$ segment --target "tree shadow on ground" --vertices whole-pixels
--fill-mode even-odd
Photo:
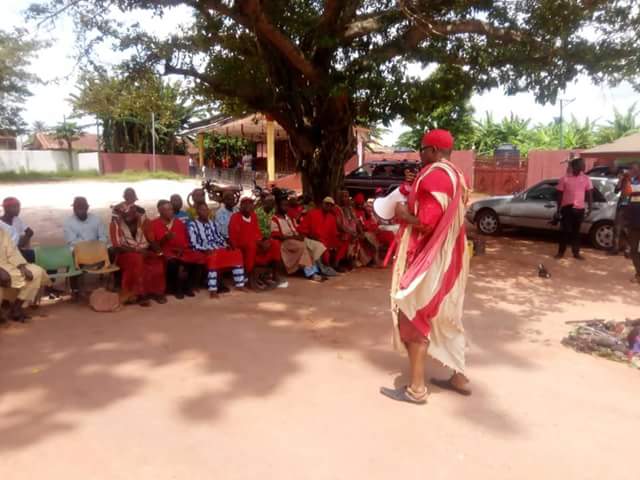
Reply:
[[[358,355],[381,373],[380,384],[385,383],[385,375],[405,372],[406,360],[391,350],[388,305],[389,271],[365,269],[317,286],[294,278],[290,289],[263,294],[233,294],[214,304],[204,297],[145,309],[131,307],[115,314],[96,314],[83,307],[65,304],[44,308],[50,317],[25,326],[13,326],[0,330],[0,384],[5,394],[0,406],[0,450],[15,450],[78,427],[76,415],[100,411],[128,398],[145,393],[150,372],[197,384],[166,395],[175,395],[177,412],[186,422],[213,422],[239,399],[272,396],[288,380],[305,369],[301,358],[309,352],[346,352]],[[465,321],[472,347],[468,362],[471,366],[500,365],[524,370],[536,368],[536,362],[511,347],[525,338],[538,341],[544,336],[537,326],[544,315],[561,311],[560,302],[578,303],[585,298],[597,299],[602,292],[599,283],[582,285],[581,278],[612,270],[611,259],[591,253],[587,264],[554,264],[550,281],[536,277],[536,265],[542,260],[549,262],[545,246],[529,240],[491,240],[485,256],[474,258],[467,296]],[[505,435],[515,435],[522,429],[517,420],[493,403],[489,386],[479,383],[472,398],[453,403],[462,418]],[[612,298],[625,297],[625,264],[617,258],[613,273],[607,274],[608,293]],[[186,367],[201,373],[197,378],[187,378]]]

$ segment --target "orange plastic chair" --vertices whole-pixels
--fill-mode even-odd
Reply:
[[[102,275],[107,275],[119,270],[118,266],[111,264],[109,257],[107,246],[103,243],[99,241],[85,241],[77,243],[74,249],[74,256],[75,264],[77,269],[89,274]]]

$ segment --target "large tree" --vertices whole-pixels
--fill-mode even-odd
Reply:
[[[75,15],[84,37],[91,46],[99,37],[86,33],[96,31],[119,38],[123,48],[133,49],[140,62],[161,65],[165,72],[194,78],[199,93],[212,100],[220,100],[229,108],[264,112],[274,118],[287,132],[307,189],[317,197],[336,190],[342,179],[344,161],[354,153],[354,123],[372,124],[431,110],[459,95],[463,85],[476,91],[502,85],[508,94],[532,90],[539,101],[550,101],[575,76],[583,73],[598,81],[636,78],[639,66],[638,33],[640,14],[633,0],[211,0],[43,0],[30,11],[40,19],[54,18],[60,12]],[[126,11],[142,9],[161,15],[174,6],[187,5],[194,11],[191,23],[165,40],[133,28],[120,29],[110,15],[111,7]],[[410,62],[436,67],[436,74],[423,78],[408,77],[405,70]]]
[[[23,104],[31,94],[29,86],[38,80],[28,69],[35,52],[44,44],[30,38],[24,30],[17,29],[8,32],[0,29],[0,132],[10,132],[15,134],[24,133],[26,129],[26,125],[22,118]]]

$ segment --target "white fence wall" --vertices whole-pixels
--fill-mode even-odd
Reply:
[[[100,171],[99,152],[91,152],[89,153],[79,153],[76,158],[77,158],[76,163],[77,164],[73,166],[78,170],[93,170]]]
[[[69,170],[69,158],[67,151],[57,151],[53,150],[43,151],[31,151],[27,150],[17,151],[0,150],[0,172],[15,171],[29,171],[52,172],[65,170]],[[88,153],[86,154],[74,154],[73,165],[73,169],[92,170],[99,170],[98,153]]]

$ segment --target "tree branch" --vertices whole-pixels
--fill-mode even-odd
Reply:
[[[396,8],[392,8],[386,10],[365,15],[359,16],[346,26],[343,36],[344,40],[348,41],[377,32],[384,30],[406,17]]]
[[[263,10],[258,0],[237,0],[239,11],[250,20],[254,31],[258,38],[276,48],[279,53],[285,58],[290,65],[311,81],[318,81],[322,75],[320,71],[307,59],[297,46],[270,22]]]
[[[324,9],[319,22],[319,28],[325,31],[330,30],[335,26],[338,19],[340,15],[342,8],[343,0],[324,0]]]

